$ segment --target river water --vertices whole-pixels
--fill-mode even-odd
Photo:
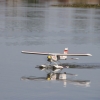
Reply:
[[[79,99],[84,100],[100,100],[100,71],[99,67],[100,63],[100,9],[96,9],[90,8],[91,9],[79,8],[65,8],[48,6],[41,4],[28,4],[25,2],[19,1],[19,3],[13,2],[14,3],[8,2],[3,2],[3,0],[0,4],[0,100],[35,100],[33,99],[41,100],[59,100],[63,99],[64,100],[68,99],[75,100]],[[77,78],[76,76],[71,79],[90,80],[90,84],[87,88],[86,86],[74,85],[69,83],[64,86],[63,82],[55,81],[39,81],[21,80],[21,77],[26,76],[34,76],[41,77],[46,75],[46,71],[41,71],[35,68],[38,65],[44,64],[46,61],[46,56],[29,55],[25,55],[20,52],[23,50],[37,51],[44,52],[55,52],[62,53],[65,47],[69,47],[69,53],[90,53],[94,56],[90,57],[79,57],[79,60],[71,60],[61,61],[62,63],[81,64],[91,64],[94,68],[87,69],[89,68],[72,68],[62,70],[69,73],[78,74]],[[98,67],[95,67],[98,63]]]

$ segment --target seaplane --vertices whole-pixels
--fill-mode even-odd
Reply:
[[[43,70],[46,69],[51,69],[54,71],[52,72],[56,72],[59,71],[60,68],[60,70],[64,68],[66,67],[60,65],[57,63],[59,60],[67,60],[68,58],[68,56],[92,56],[92,55],[88,53],[82,54],[83,53],[73,54],[69,54],[68,52],[68,48],[65,48],[63,53],[53,53],[39,52],[27,51],[23,51],[20,53],[29,54],[42,55],[47,55],[47,62],[48,60],[49,64],[43,64],[39,66],[37,66]],[[77,60],[80,58],[69,58],[73,60]],[[69,67],[67,66],[66,66],[67,69]],[[53,64],[52,65],[52,63],[53,63]],[[56,71],[55,70],[56,68]]]
[[[45,77],[33,77],[35,76],[31,77],[23,77],[20,79],[25,80],[54,80],[63,81],[66,86],[66,83],[71,83],[81,85],[86,85],[86,86],[90,84],[90,81],[88,80],[73,80],[67,79],[67,78],[68,75],[73,76],[77,76],[77,74],[65,73],[67,72],[61,73],[61,72],[63,68],[69,68],[69,66],[63,66],[60,64],[58,64],[58,61],[61,60],[67,60],[68,58],[68,56],[92,56],[92,55],[88,53],[84,54],[80,53],[82,54],[78,53],[80,54],[68,54],[68,48],[65,48],[63,53],[49,53],[39,52],[27,51],[23,51],[20,53],[28,54],[43,55],[47,55],[47,62],[48,62],[47,64],[43,64],[35,67],[38,68],[41,70],[45,70],[47,72],[47,76]],[[80,58],[69,58],[73,60],[77,60]]]

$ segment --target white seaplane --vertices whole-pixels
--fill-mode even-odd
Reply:
[[[26,54],[30,54],[43,55],[47,55],[47,61],[50,62],[49,66],[48,64],[44,64],[39,66],[41,68],[45,68],[43,69],[47,68],[58,69],[63,69],[64,67],[57,64],[57,61],[62,60],[67,60],[68,59],[67,56],[92,56],[92,55],[88,53],[84,54],[68,54],[68,48],[65,48],[63,53],[48,53],[38,52],[24,51],[20,52]],[[70,59],[76,60],[80,59],[78,58],[72,58]],[[54,63],[53,66],[51,63]],[[67,65],[66,68],[68,67]],[[57,69],[57,71],[58,71],[58,70]]]

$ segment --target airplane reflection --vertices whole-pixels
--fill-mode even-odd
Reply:
[[[67,84],[71,84],[79,86],[89,87],[90,85],[90,80],[79,80],[69,79],[68,76],[76,76],[78,75],[69,73],[63,72],[65,73],[57,72],[54,71],[58,69],[53,70],[53,71],[50,69],[44,69],[47,73],[46,77],[38,77],[34,76],[24,77],[26,76],[21,77],[21,80],[27,80],[40,81],[58,81],[63,82],[64,87],[66,87]],[[41,68],[41,70],[42,70],[42,69]]]
[[[39,77],[31,76],[27,77],[23,76],[22,78],[21,76],[21,80],[28,80],[41,81],[52,81],[56,80],[57,81],[62,81],[65,88],[67,84],[72,84],[78,86],[90,87],[90,81],[88,80],[79,80],[65,79],[61,79],[52,77],[51,79],[46,77]],[[57,73],[56,72],[56,74],[57,74]],[[60,72],[60,74],[61,74],[61,73]]]

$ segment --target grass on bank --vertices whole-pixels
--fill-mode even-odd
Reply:
[[[86,8],[100,8],[100,4],[61,4],[57,5],[53,5],[51,6],[60,7],[73,7]]]

